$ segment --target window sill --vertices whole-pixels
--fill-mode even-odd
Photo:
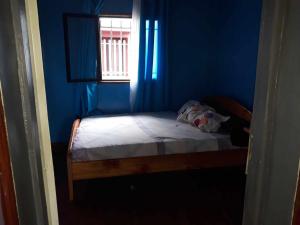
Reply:
[[[128,83],[129,85],[130,81],[131,80],[102,80],[97,83],[104,84],[124,84]]]

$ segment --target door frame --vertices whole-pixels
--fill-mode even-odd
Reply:
[[[42,53],[41,44],[37,0],[25,0],[25,7],[27,22],[28,36],[30,52],[32,74],[33,80],[33,84],[35,96],[35,104],[37,112],[37,124],[39,133],[39,137],[41,150],[41,158],[43,170],[43,179],[45,191],[45,195],[47,207],[48,223],[50,225],[59,225],[58,216],[56,194],[55,182],[54,177],[54,171],[52,157],[52,153],[48,120],[47,102],[46,97],[44,74]]]
[[[254,106],[253,119],[251,126],[248,163],[247,172],[248,172],[245,196],[243,225],[251,225],[255,224],[268,225],[288,225],[292,224],[295,198],[298,178],[300,148],[299,127],[294,126],[300,113],[300,105],[296,102],[300,95],[300,89],[296,86],[300,81],[300,69],[297,61],[300,57],[299,41],[300,35],[299,23],[300,19],[300,4],[299,0],[264,0],[263,5],[260,36]]]
[[[36,0],[1,0],[0,5],[0,80],[2,86],[4,111],[7,128],[7,136],[16,196],[19,221],[20,224],[41,225],[59,225],[58,219],[55,184],[48,121],[44,78],[37,6]]]

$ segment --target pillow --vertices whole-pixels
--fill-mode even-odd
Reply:
[[[179,109],[178,114],[182,114],[185,110],[186,111],[187,108],[193,106],[197,105],[201,105],[200,102],[194,100],[190,100],[187,102]]]
[[[206,105],[201,105],[200,102],[192,100],[190,100],[182,106],[178,112],[178,115],[177,120],[183,122],[192,123],[193,119],[200,113],[202,113],[208,110],[210,110],[214,111],[214,109]]]
[[[178,112],[178,115],[177,120],[183,122],[189,123],[194,126],[198,127],[201,130],[205,132],[217,132],[220,127],[221,127],[221,123],[226,121],[231,117],[226,117],[220,114],[216,113],[214,109],[212,107],[205,105],[200,104],[200,102],[192,100],[186,103],[182,106]]]
[[[201,130],[205,132],[217,132],[221,126],[221,123],[228,121],[230,118],[231,117],[226,117],[222,115],[215,112],[215,111],[208,110],[198,115],[193,119],[193,125],[197,127]]]

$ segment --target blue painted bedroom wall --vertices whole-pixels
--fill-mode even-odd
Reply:
[[[217,58],[216,65],[217,70],[214,78],[215,80],[215,93],[218,95],[224,95],[233,97],[249,108],[251,110],[253,106],[254,93],[255,89],[256,71],[259,37],[262,0],[227,0],[225,1],[220,1],[219,19],[218,24],[218,42],[216,45],[216,53]]]
[[[170,9],[169,66],[170,75],[172,80],[171,91],[171,106],[173,110],[177,109],[186,101],[190,99],[200,99],[205,96],[210,95],[224,95],[233,97],[252,110],[256,75],[256,65],[260,24],[260,19],[262,0],[210,0],[202,1],[192,0],[188,1],[176,0],[172,0]]]
[[[177,0],[172,0],[170,5],[169,34],[169,70],[171,79],[171,108],[174,110],[178,110],[178,108],[188,100],[192,99],[199,100],[202,96],[213,94],[213,87],[212,78],[214,74],[215,54],[214,50],[217,37],[218,2],[214,0],[205,0],[200,1],[196,0],[185,1]]]
[[[186,101],[190,99],[200,99],[205,96],[219,94],[231,96],[239,100],[249,108],[252,108],[256,73],[256,67],[261,7],[261,0],[170,0],[169,38],[169,60],[171,109],[176,110]],[[74,101],[77,89],[77,85],[73,83],[67,83],[66,78],[64,38],[62,16],[64,12],[80,12],[79,7],[81,0],[38,0],[42,46],[46,86],[51,142],[67,142],[69,137],[72,123],[79,113]],[[99,86],[98,107],[105,112],[129,112],[129,84],[101,84]],[[132,0],[107,0],[104,4],[103,13],[130,13],[132,8]]]
[[[64,12],[82,13],[80,6],[81,0],[38,0],[38,4],[40,25],[44,67],[46,88],[48,111],[51,139],[52,142],[67,142],[70,134],[71,125],[73,121],[79,114],[78,108],[74,101],[77,89],[77,84],[71,83],[67,83],[66,76],[64,37],[62,17]],[[99,109],[107,112],[124,112],[129,111],[129,84],[102,84],[98,86],[99,90]],[[132,0],[106,0],[104,4],[102,12],[107,14],[110,13],[131,13],[132,9]]]

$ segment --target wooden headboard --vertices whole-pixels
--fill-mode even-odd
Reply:
[[[249,123],[251,122],[252,117],[252,113],[247,109],[236,101],[228,97],[222,96],[208,96],[203,99],[203,100],[205,103],[217,109],[220,108],[237,117]]]

